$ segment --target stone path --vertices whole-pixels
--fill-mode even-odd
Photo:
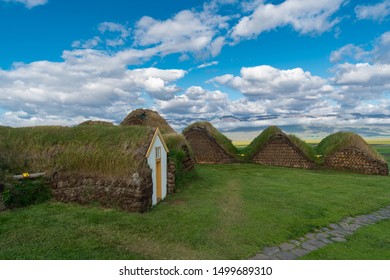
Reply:
[[[337,224],[331,224],[327,227],[320,230],[316,229],[315,233],[309,233],[297,240],[292,240],[273,247],[265,247],[263,251],[254,256],[251,260],[293,260],[303,256],[313,251],[326,246],[326,245],[337,242],[345,242],[347,236],[352,235],[355,231],[361,227],[374,224],[382,220],[390,219],[390,206],[381,209],[370,214],[353,217],[348,217]]]

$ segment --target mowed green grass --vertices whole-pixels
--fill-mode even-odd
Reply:
[[[385,159],[389,164],[390,162],[390,144],[375,144],[377,145],[372,145],[374,149],[376,149]]]
[[[248,259],[264,247],[279,244],[290,239],[297,238],[317,228],[340,221],[345,217],[368,213],[390,204],[390,177],[372,176],[330,171],[317,171],[261,166],[253,164],[232,164],[230,165],[198,165],[196,175],[184,182],[178,193],[171,195],[148,213],[140,214],[103,209],[97,206],[80,206],[75,204],[47,203],[0,213],[0,259]]]
[[[323,248],[309,254],[302,258],[308,260],[318,259],[325,260],[390,260],[390,221],[386,220],[377,224],[361,228],[354,234],[347,238],[347,242],[331,244]]]
[[[335,243],[313,252],[302,258],[309,260],[313,259],[332,260],[390,260],[390,221],[384,221],[375,225],[371,225],[360,229],[354,234],[348,237],[346,243]],[[381,154],[390,165],[390,144],[376,144],[372,146]]]

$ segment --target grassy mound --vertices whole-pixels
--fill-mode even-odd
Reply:
[[[128,176],[133,171],[137,170],[144,158],[154,130],[148,127],[91,126],[64,127],[0,128],[0,170],[6,173],[17,174],[24,172],[53,172],[59,170],[63,170],[85,174],[116,177]]]
[[[113,123],[105,121],[93,120],[87,120],[87,121],[80,123],[79,126],[96,125],[111,126],[115,125]]]
[[[211,123],[207,122],[197,122],[193,124],[192,124],[183,130],[183,134],[184,134],[191,129],[196,128],[202,129],[206,131],[209,135],[217,141],[217,142],[225,151],[234,156],[236,156],[238,152],[236,147],[233,145],[231,140],[229,139],[215,128]]]
[[[265,144],[267,143],[272,136],[278,133],[283,133],[281,129],[279,127],[275,126],[271,126],[266,129],[262,131],[262,133],[255,138],[254,139],[247,147],[243,149],[243,153],[244,153],[246,159],[248,159],[259,149]]]
[[[248,159],[256,153],[262,147],[276,134],[284,134],[280,128],[276,126],[271,126],[266,129],[250,143],[247,147],[242,150],[244,154],[246,159]],[[306,155],[310,159],[316,161],[317,159],[314,151],[312,147],[298,137],[294,135],[290,134],[285,136]]]
[[[287,135],[290,141],[298,147],[300,148],[300,149],[306,156],[315,161],[318,161],[318,157],[316,155],[314,150],[312,146],[308,144],[307,143],[296,136],[292,134],[288,134],[290,135]]]
[[[176,132],[173,129],[164,118],[159,115],[159,113],[148,109],[137,109],[128,114],[128,116],[119,124],[122,126],[130,126],[137,125],[154,127],[158,127],[163,134],[166,133],[172,133]]]
[[[383,157],[375,150],[368,144],[365,141],[362,137],[352,132],[337,132],[326,137],[318,144],[316,148],[316,152],[321,155],[326,156],[330,155],[340,150],[353,147],[358,149],[364,152],[373,158],[378,160],[385,161]]]

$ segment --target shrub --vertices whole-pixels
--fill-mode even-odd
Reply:
[[[38,204],[46,201],[51,198],[51,190],[50,188],[44,179],[37,179],[35,180],[30,180],[18,181],[11,184],[7,184],[4,191],[2,195],[3,201],[6,206],[11,208],[16,207],[23,207],[34,204]]]

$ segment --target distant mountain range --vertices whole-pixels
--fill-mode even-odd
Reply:
[[[178,131],[195,122],[202,121],[206,121],[210,122],[222,132],[229,136],[234,140],[241,140],[254,137],[267,127],[271,125],[277,125],[287,133],[295,134],[306,139],[311,138],[322,138],[332,133],[339,131],[352,131],[365,137],[386,138],[390,138],[390,115],[382,114],[367,114],[353,113],[351,114],[328,114],[319,116],[305,115],[281,115],[283,114],[238,116],[229,115],[211,118],[193,118],[189,117],[180,119],[167,117],[167,121]]]

